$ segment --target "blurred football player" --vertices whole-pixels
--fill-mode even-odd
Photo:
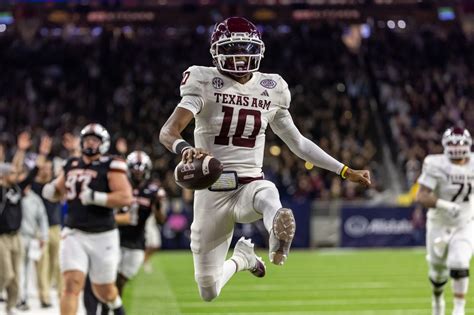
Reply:
[[[471,151],[472,139],[468,129],[454,127],[446,130],[442,139],[445,154],[428,155],[424,161],[422,173],[417,181],[420,185],[416,200],[429,210],[427,216],[427,258],[429,266],[429,278],[433,286],[432,309],[432,315],[445,315],[445,303],[443,295],[443,289],[448,280],[448,276],[452,278],[452,288],[454,296],[454,306],[453,315],[465,315],[465,298],[468,288],[469,267],[474,245],[474,208],[472,199],[474,180],[474,160]]]
[[[106,129],[98,124],[89,124],[82,129],[80,137],[82,153],[80,157],[74,157],[67,160],[60,176],[50,183],[45,185],[42,192],[44,197],[52,202],[58,201],[65,195],[68,206],[68,213],[61,237],[60,250],[60,267],[63,277],[64,286],[60,306],[62,315],[71,315],[77,313],[78,305],[78,297],[84,285],[85,276],[89,273],[95,295],[117,314],[124,314],[122,302],[115,283],[117,274],[117,269],[120,257],[119,234],[116,227],[113,208],[130,206],[132,201],[132,189],[127,177],[127,165],[125,161],[105,155],[110,145],[110,137]]]
[[[124,212],[116,214],[116,220],[119,224],[121,253],[121,259],[118,272],[117,282],[117,286],[121,295],[124,286],[127,281],[136,275],[144,260],[145,252],[145,226],[148,219],[152,214],[158,223],[164,223],[166,216],[164,211],[163,202],[166,195],[165,191],[151,180],[152,163],[150,158],[144,151],[134,151],[127,156],[127,162],[133,187],[133,200],[132,205]]]
[[[131,206],[123,209],[115,215],[116,222],[119,224],[120,240],[120,247],[121,255],[116,283],[120,295],[122,296],[123,288],[128,281],[137,274],[144,260],[145,254],[145,228],[149,218],[152,214],[156,221],[163,223],[166,217],[162,206],[162,202],[166,195],[164,190],[160,188],[150,180],[151,176],[152,164],[150,157],[144,151],[134,151],[127,156],[126,160],[132,184],[133,192],[133,201]],[[88,314],[96,314],[97,306],[97,302],[93,303],[94,298],[89,289],[89,295],[87,303]],[[108,305],[102,303],[100,313],[106,315],[109,313]]]
[[[262,219],[269,234],[269,258],[273,264],[282,265],[288,257],[296,226],[292,210],[282,207],[277,189],[273,183],[264,179],[262,171],[266,129],[270,125],[273,131],[301,158],[350,180],[366,185],[370,184],[369,172],[365,170],[358,171],[350,169],[327,154],[298,131],[289,112],[291,94],[286,83],[278,74],[267,74],[258,72],[265,49],[259,30],[249,21],[240,17],[231,17],[215,26],[211,39],[211,51],[214,67],[193,66],[184,71],[180,89],[182,100],[160,131],[160,141],[171,151],[182,156],[183,162],[192,162],[193,158],[210,153],[224,164],[224,173],[210,189],[196,191],[194,197],[194,220],[191,227],[191,249],[193,253],[196,281],[203,300],[210,301],[219,295],[222,288],[237,271],[248,270],[260,278],[266,273],[263,261],[255,255],[253,242],[242,238],[236,244],[233,255],[229,260],[225,260],[232,236],[235,222],[247,223]],[[192,146],[181,137],[181,132],[195,118],[194,140],[196,147]]]

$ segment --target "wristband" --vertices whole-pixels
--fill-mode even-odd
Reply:
[[[92,191],[92,198],[93,204],[105,207],[108,199],[107,193],[103,192]]]
[[[191,148],[192,146],[187,142],[183,139],[178,139],[173,143],[172,148],[173,153],[178,154],[182,154],[183,150],[187,148]]]
[[[455,210],[460,207],[459,206],[459,205],[455,203],[446,200],[440,199],[439,198],[436,202],[435,206],[436,208],[448,211]]]
[[[346,173],[348,169],[348,166],[344,165],[340,174],[340,176],[342,179],[346,179],[347,177],[346,178]]]

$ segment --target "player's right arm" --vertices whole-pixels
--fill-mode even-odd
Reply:
[[[203,105],[202,91],[202,87],[199,79],[201,75],[200,71],[198,67],[191,67],[183,73],[183,79],[181,83],[180,92],[182,99],[172,114],[168,119],[160,131],[159,140],[168,150],[176,154],[181,154],[184,162],[192,162],[194,157],[199,157],[203,154],[210,154],[206,150],[199,148],[194,148],[182,138],[181,133],[189,124],[195,115],[199,113]]]
[[[66,192],[65,179],[65,177],[64,172],[60,172],[62,173],[55,179],[49,183],[45,184],[42,190],[42,195],[43,197],[51,202],[59,202],[62,198]]]
[[[458,216],[460,211],[460,205],[450,201],[438,198],[434,192],[438,184],[440,177],[443,176],[442,173],[432,157],[428,156],[424,160],[422,172],[418,180],[420,187],[417,193],[415,200],[423,206],[427,208],[436,208],[445,211],[449,214],[454,218]]]

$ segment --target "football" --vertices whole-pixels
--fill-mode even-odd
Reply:
[[[194,158],[192,163],[184,163],[181,161],[176,167],[174,173],[176,183],[183,188],[195,190],[201,190],[210,187],[220,176],[223,170],[223,166],[221,162],[215,158],[209,155],[204,155],[199,158]]]

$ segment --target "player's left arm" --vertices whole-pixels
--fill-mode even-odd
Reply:
[[[129,212],[125,212],[121,213],[120,212],[115,214],[115,222],[119,225],[129,225],[131,222],[131,217]]]
[[[133,196],[132,192],[132,188],[127,176],[126,173],[119,172],[113,171],[108,172],[108,179],[109,185],[111,192],[107,194],[107,199],[106,206],[112,208],[130,206],[132,203]]]
[[[281,108],[277,112],[273,120],[270,125],[275,134],[281,138],[290,149],[295,154],[302,159],[311,163],[316,166],[333,172],[339,175],[344,179],[348,179],[349,181],[359,183],[365,186],[370,186],[371,182],[370,177],[370,172],[367,170],[354,170],[343,164],[328,154],[313,142],[302,135],[295,125],[293,120],[288,110]]]

